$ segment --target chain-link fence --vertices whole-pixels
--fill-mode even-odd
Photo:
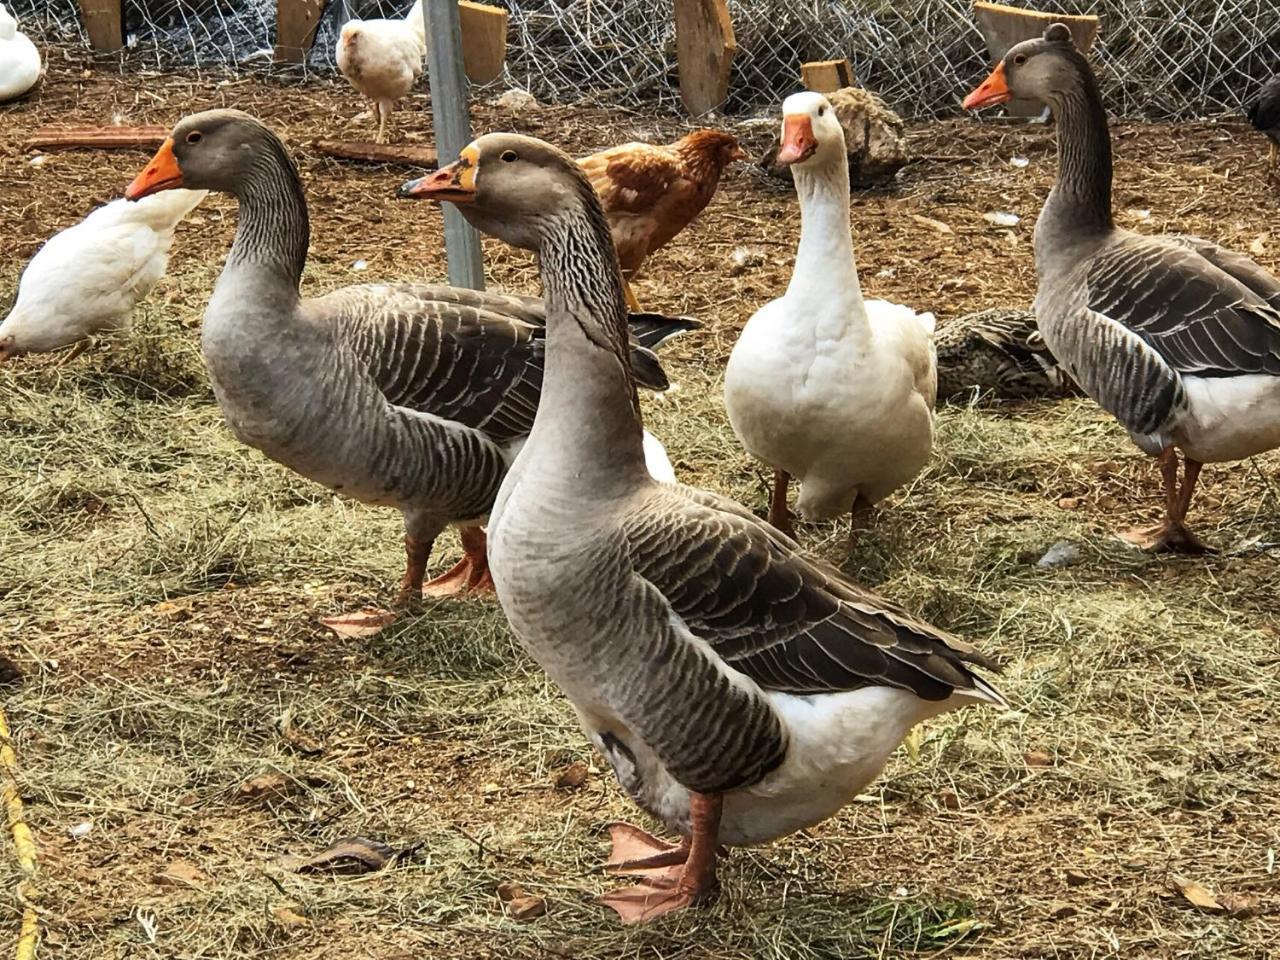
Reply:
[[[728,112],[773,103],[796,88],[800,62],[848,56],[861,84],[876,91],[905,116],[927,116],[956,111],[959,97],[983,76],[989,60],[967,0],[730,0],[737,46]],[[1280,0],[1061,0],[1059,11],[1099,14],[1103,23],[1093,52],[1109,107],[1119,115],[1170,118],[1200,117],[1238,110],[1262,81],[1280,72]],[[508,68],[498,85],[521,85],[541,99],[556,102],[590,101],[679,107],[674,26],[670,0],[492,0],[510,10]],[[275,0],[125,0],[126,65],[243,71],[267,67],[275,31]],[[319,71],[333,70],[333,41],[345,18],[404,15],[412,0],[328,0],[307,67]],[[49,40],[86,43],[75,0],[10,0],[9,5],[29,32]]]

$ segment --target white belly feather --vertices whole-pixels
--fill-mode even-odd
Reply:
[[[1202,462],[1219,462],[1243,459],[1280,447],[1280,377],[1256,374],[1218,378],[1183,376],[1183,382],[1188,400],[1188,414],[1175,429],[1175,441],[1187,456]]]

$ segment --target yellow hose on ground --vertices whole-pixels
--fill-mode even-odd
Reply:
[[[39,935],[38,914],[32,901],[34,894],[33,882],[36,870],[36,849],[32,833],[25,821],[22,801],[17,787],[17,760],[12,745],[10,731],[2,708],[0,708],[0,768],[4,783],[0,787],[0,799],[5,809],[17,860],[24,877],[19,886],[18,899],[23,905],[23,916],[15,953],[15,960],[34,960]]]

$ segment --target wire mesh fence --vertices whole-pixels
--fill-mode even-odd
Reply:
[[[876,91],[905,116],[929,116],[956,111],[959,96],[985,74],[989,58],[967,0],[730,0],[738,48],[726,111],[735,112],[774,102],[796,88],[800,62],[848,56],[861,84]],[[1182,119],[1237,111],[1262,81],[1280,72],[1280,0],[1060,0],[1061,13],[1098,13],[1103,23],[1093,51],[1109,108],[1119,115]],[[590,101],[675,108],[679,105],[673,12],[669,0],[490,0],[509,9],[508,61],[499,85],[524,87],[540,99],[552,102]],[[124,0],[126,46],[122,66],[189,67],[239,72],[268,68],[275,31],[275,0]],[[349,17],[403,16],[413,0],[328,0],[306,68],[321,72],[333,71],[333,44],[342,23]],[[27,31],[47,40],[87,44],[75,0],[9,0]]]

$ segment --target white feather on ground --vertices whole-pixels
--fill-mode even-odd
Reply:
[[[132,311],[164,275],[177,224],[204,199],[207,191],[171,190],[136,201],[117,199],[93,211],[83,221],[52,236],[37,252],[23,272],[13,308],[0,325],[0,361],[27,352],[49,352],[81,342],[96,333],[126,328]]]

